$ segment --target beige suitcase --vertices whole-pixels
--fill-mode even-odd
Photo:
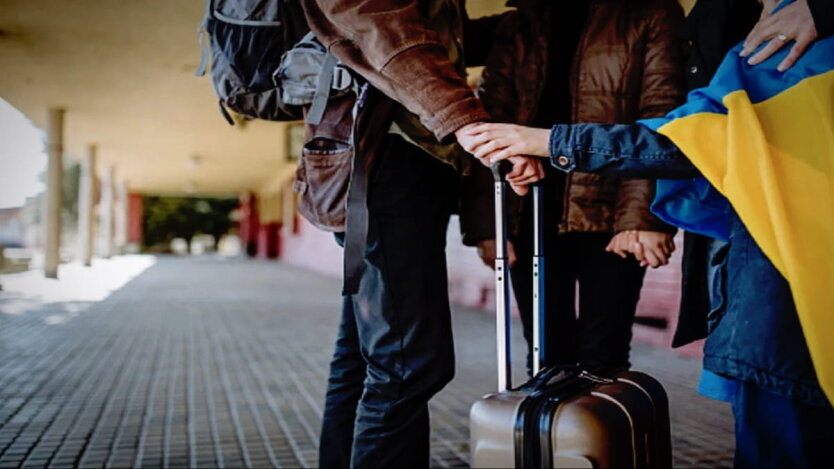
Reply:
[[[508,276],[506,222],[504,215],[506,184],[503,177],[503,167],[495,167],[496,235],[498,242],[495,271],[496,277],[498,361],[499,392],[486,395],[472,406],[470,414],[471,466],[481,468],[671,468],[671,442],[667,396],[661,384],[646,374],[633,371],[623,371],[597,374],[571,367],[539,369],[542,352],[542,307],[544,300],[543,256],[541,247],[542,188],[534,187],[535,238],[534,247],[534,379],[513,390],[510,381],[509,327],[510,301]]]

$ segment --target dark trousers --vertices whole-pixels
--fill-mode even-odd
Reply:
[[[733,411],[735,419],[736,438],[735,467],[740,469],[756,468],[829,468],[834,460],[834,409],[829,405],[825,407],[807,404],[770,393],[751,383],[741,383],[733,402]]]
[[[633,322],[645,271],[633,257],[625,259],[604,250],[613,236],[608,233],[575,233],[557,234],[553,227],[545,237],[545,292],[544,365],[578,364],[588,370],[630,367],[629,356]],[[516,244],[517,261],[511,272],[511,278],[528,346],[528,370],[532,370],[532,240],[531,227],[526,223]],[[576,305],[577,282],[579,298],[579,313],[577,318]]]
[[[342,316],[328,383],[320,444],[320,466],[324,468],[348,467],[429,467],[429,399],[452,379],[455,370],[445,252],[447,225],[456,199],[457,175],[453,169],[397,136],[389,136],[372,175],[368,197],[370,223],[364,271],[357,294],[344,298]]]

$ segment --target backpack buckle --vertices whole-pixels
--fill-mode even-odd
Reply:
[[[351,87],[353,83],[353,78],[350,72],[346,67],[341,64],[337,64],[333,70],[333,82],[332,80],[331,88],[338,91],[344,91]]]

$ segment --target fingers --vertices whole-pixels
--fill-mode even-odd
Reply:
[[[778,51],[788,43],[789,39],[782,40],[778,37],[773,37],[765,47],[751,57],[747,62],[751,65],[756,65],[766,60],[771,56]]]
[[[473,148],[469,150],[476,157],[481,160],[485,160],[489,161],[492,154],[500,150],[504,150],[511,145],[499,138],[490,140],[485,143]],[[489,134],[481,134],[485,136]]]
[[[540,161],[534,158],[519,156],[509,158],[513,165],[513,169],[507,174],[506,179],[513,191],[522,196],[528,193],[528,185],[540,180],[544,177],[544,170]]]
[[[529,191],[528,185],[522,184],[523,185],[512,184],[511,182],[510,186],[513,191],[518,195],[521,196],[525,196]]]
[[[637,241],[634,231],[628,230],[616,234],[611,240],[606,248],[606,251],[611,252],[625,259],[631,251],[633,243]]]
[[[670,235],[665,242],[666,247],[666,251],[667,251],[669,256],[671,256],[674,252],[676,249],[676,245],[673,238]]]
[[[790,52],[782,62],[778,65],[777,70],[781,72],[785,71],[795,64],[796,62],[804,53],[813,40],[806,37],[801,38],[796,41]]]
[[[490,142],[489,134],[484,133],[478,133],[467,137],[466,145],[464,147],[468,152],[473,152],[477,151],[477,149]]]
[[[508,159],[519,154],[519,152],[515,151],[514,147],[508,147],[496,152],[489,155],[484,159],[480,160],[488,165],[496,163],[500,161]]]
[[[536,182],[544,177],[544,170],[541,162],[532,158],[524,157],[516,157],[511,159],[514,168],[507,174],[506,178],[509,183],[516,185],[526,185]]]
[[[517,259],[513,243],[510,241],[508,241],[507,246],[507,253],[509,265],[510,268],[513,268],[515,266]]]
[[[477,252],[483,263],[494,270],[495,265],[496,249],[496,241],[493,239],[481,240],[483,241],[478,242],[477,247]]]
[[[745,57],[757,49],[764,42],[773,38],[779,34],[778,27],[778,21],[781,15],[772,15],[758,22],[750,32],[745,40],[740,56]]]
[[[769,41],[766,46],[747,60],[750,65],[756,65],[766,60],[789,43],[794,42],[789,53],[778,66],[777,70],[784,72],[794,64],[816,38],[818,34],[814,20],[807,1],[801,0],[786,6],[776,13],[763,16],[747,37],[740,56],[745,57],[751,54],[764,43]]]
[[[625,260],[630,252],[630,246],[631,242],[630,237],[628,232],[623,232],[615,236],[615,243],[613,247],[612,252]]]
[[[661,239],[656,244],[656,250],[660,252],[663,256],[667,258],[671,255],[671,251],[666,241],[666,239]],[[664,237],[662,238],[666,238],[666,235],[661,235]]]
[[[646,258],[643,245],[641,243],[634,241],[636,242],[631,243],[630,251],[634,254],[635,258],[641,263],[641,266],[645,266]]]
[[[663,264],[664,256],[663,258],[662,253],[657,250],[650,248],[644,250],[646,263],[653,268],[656,268]]]

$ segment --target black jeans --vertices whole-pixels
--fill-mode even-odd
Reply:
[[[545,294],[544,365],[580,364],[585,369],[595,370],[630,367],[629,356],[633,322],[645,271],[633,257],[623,259],[604,250],[613,235],[609,233],[577,233],[557,234],[552,221],[546,219],[545,252]],[[532,370],[532,230],[530,224],[525,223],[515,247],[518,259],[510,274],[528,346],[528,371]],[[577,281],[579,285],[579,313],[577,319],[576,308]]]
[[[324,468],[347,467],[429,467],[429,423],[428,400],[451,380],[454,374],[454,355],[448,294],[445,246],[448,221],[456,200],[457,176],[455,170],[397,136],[388,136],[384,151],[376,163],[368,194],[370,223],[364,271],[357,294],[344,298],[342,316],[327,391],[320,444],[320,466]]]

